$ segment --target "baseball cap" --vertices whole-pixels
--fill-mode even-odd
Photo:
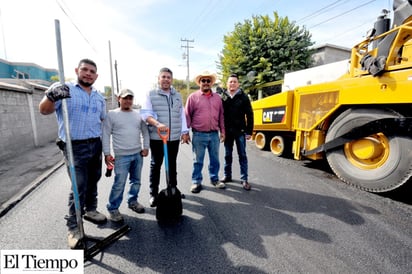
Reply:
[[[119,94],[119,97],[124,98],[128,96],[130,96],[134,97],[134,93],[129,89],[122,89]]]

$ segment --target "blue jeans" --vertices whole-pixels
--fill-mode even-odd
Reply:
[[[192,140],[193,162],[192,183],[197,184],[201,184],[203,178],[202,173],[205,151],[208,150],[208,152],[210,163],[208,167],[210,179],[212,181],[218,181],[218,175],[220,166],[219,159],[219,146],[220,142],[219,138],[219,134],[216,130],[215,132],[206,133],[202,132],[193,132]]]
[[[137,202],[138,194],[140,189],[141,183],[141,173],[143,162],[143,158],[140,153],[135,153],[137,154],[116,156],[114,170],[115,176],[113,185],[110,194],[109,198],[109,202],[107,205],[107,209],[110,211],[118,209],[123,199],[123,195],[128,175],[129,175],[129,182],[130,186],[128,194],[128,205],[133,204]]]
[[[237,136],[232,134],[228,134],[225,138],[224,144],[225,152],[224,172],[224,176],[228,178],[232,178],[232,168],[233,156],[232,158],[233,150],[233,146],[235,142],[238,154],[239,160],[241,180],[246,182],[248,179],[248,163],[246,151],[246,139],[244,134]]]
[[[94,211],[97,207],[97,183],[101,177],[102,163],[102,144],[100,140],[90,143],[84,143],[78,144],[72,143],[73,165],[75,171],[79,202],[81,209],[81,213],[84,214],[84,211]],[[69,213],[65,217],[67,223],[67,227],[70,229],[77,227],[75,204],[74,195],[72,190],[69,195],[69,199],[68,203],[69,207]],[[67,151],[64,149],[63,154],[64,152],[68,172],[70,177],[70,174]]]

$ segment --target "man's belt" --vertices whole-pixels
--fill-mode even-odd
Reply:
[[[197,130],[192,128],[193,133],[194,132],[205,133],[215,133],[219,131],[216,130],[207,131],[203,131]]]
[[[72,144],[89,144],[94,143],[98,141],[100,141],[100,137],[95,137],[97,138],[92,138],[80,140],[72,140]]]

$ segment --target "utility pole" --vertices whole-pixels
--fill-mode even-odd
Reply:
[[[109,39],[108,43],[109,47],[109,53],[110,67],[111,85],[111,93],[112,105],[112,109],[116,108],[115,107],[115,93],[114,89],[113,72],[112,56],[111,53],[111,43]]]
[[[1,9],[0,10],[0,20],[2,35],[3,42],[4,52],[4,58],[7,62],[7,57],[6,44],[4,31],[4,27],[2,18]]]
[[[181,42],[186,42],[186,45],[183,45],[180,47],[185,48],[186,48],[186,52],[183,56],[183,60],[184,59],[186,58],[187,74],[187,80],[186,78],[187,84],[187,92],[189,92],[190,88],[189,67],[189,48],[194,48],[191,46],[189,46],[189,43],[193,43],[194,41],[195,40],[181,39]]]
[[[115,60],[115,66],[114,64],[115,70],[116,79],[117,95],[120,93],[119,88],[118,72],[117,65],[117,60]]]

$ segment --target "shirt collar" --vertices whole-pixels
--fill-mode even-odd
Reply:
[[[213,90],[207,95],[201,91],[201,89],[198,90],[198,91],[201,95],[208,96],[213,96],[214,94]]]
[[[173,95],[177,92],[172,86],[170,89],[170,92],[167,92],[159,88],[158,89],[158,93],[166,95],[170,95],[169,94]]]
[[[233,96],[228,89],[226,92],[231,98],[232,98],[241,91],[239,90],[241,89],[237,89],[233,94]]]

